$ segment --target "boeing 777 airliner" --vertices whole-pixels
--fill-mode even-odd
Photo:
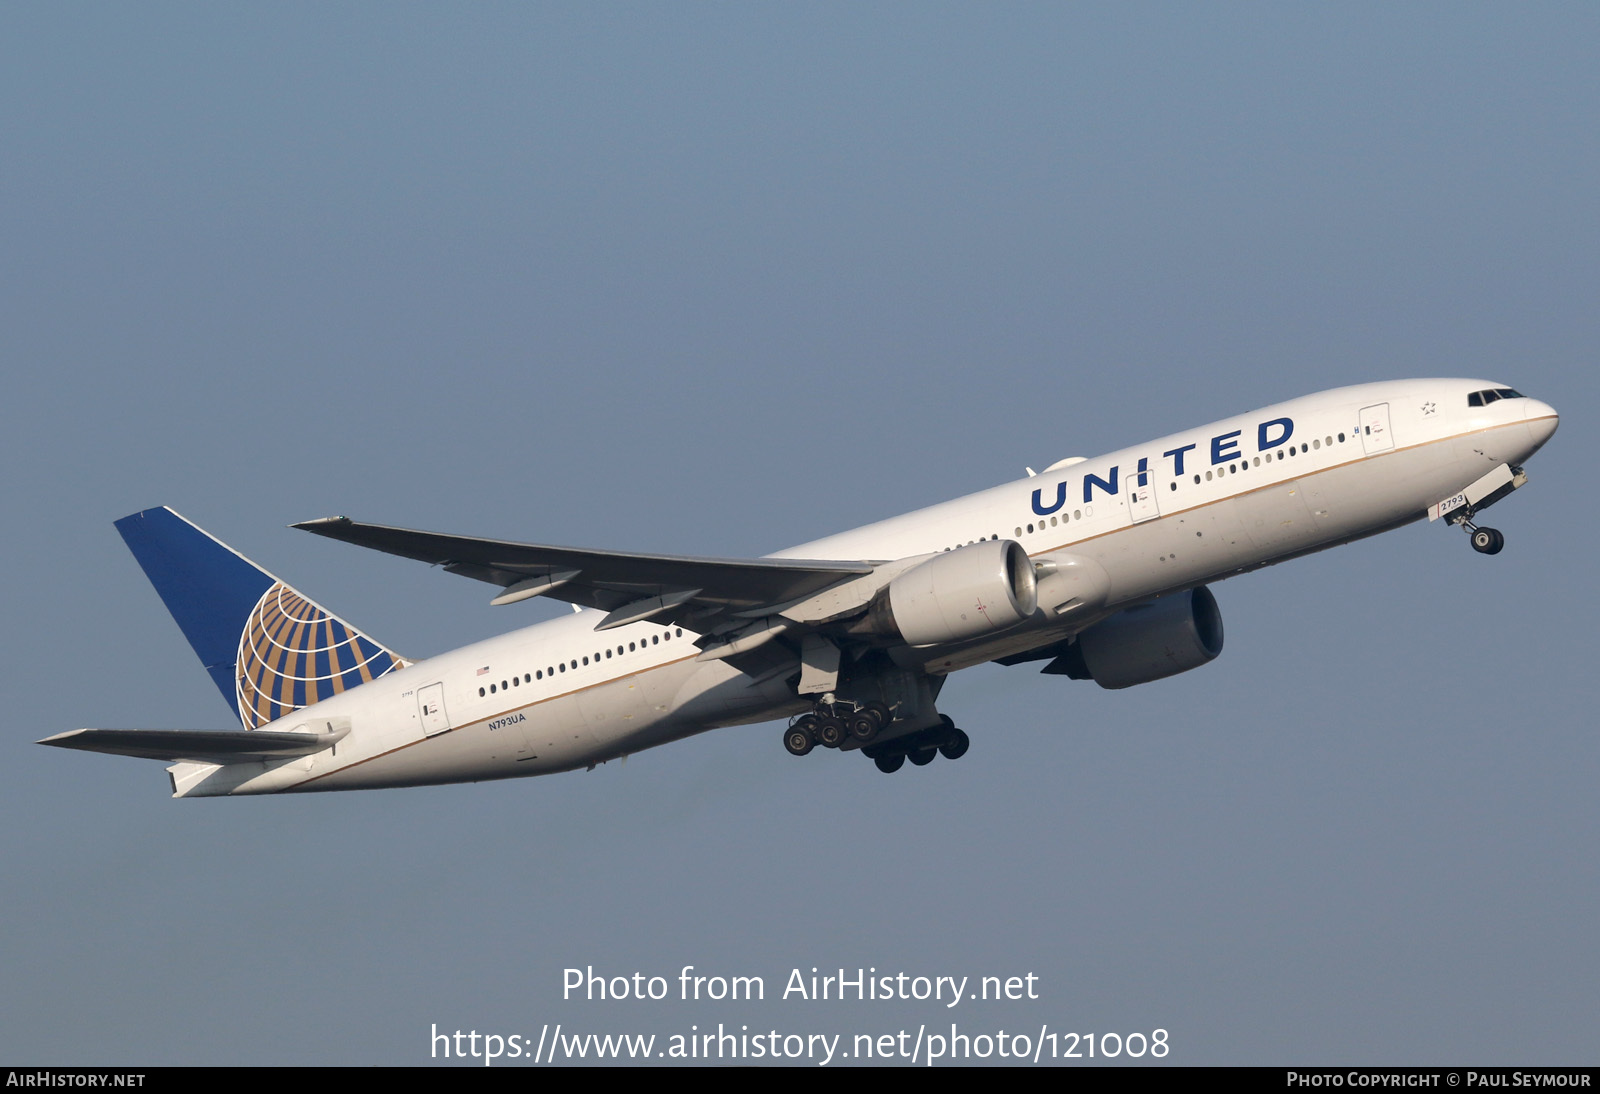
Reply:
[[[174,797],[409,786],[525,776],[585,768],[713,728],[787,718],[783,746],[799,757],[821,747],[865,753],[884,772],[965,754],[970,740],[935,705],[949,673],[981,662],[1045,662],[1042,671],[1122,689],[1203,666],[1221,653],[1224,627],[1208,583],[1428,518],[1465,529],[1479,553],[1498,554],[1505,540],[1474,518],[1527,481],[1522,465],[1557,430],[1557,411],[1498,382],[1422,378],[1349,387],[1300,398],[1093,459],[1069,458],[1021,480],[754,560],[664,556],[526,544],[404,530],[336,517],[295,525],[312,533],[427,562],[498,587],[494,605],[545,595],[574,604],[576,612],[415,663],[392,652],[165,507],[122,518],[116,526],[243,725],[243,731],[75,730],[40,743],[168,761]]]

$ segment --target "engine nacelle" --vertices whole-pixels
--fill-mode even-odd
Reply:
[[[1019,542],[990,540],[938,555],[897,576],[874,598],[866,618],[871,633],[900,637],[911,646],[928,646],[980,638],[1015,625],[1033,614],[1037,604],[1037,588],[1033,564]]]
[[[1223,649],[1223,625],[1215,597],[1203,586],[1118,612],[1079,635],[1057,670],[1077,679],[1092,679],[1106,689],[1119,689],[1168,677],[1210,663]]]

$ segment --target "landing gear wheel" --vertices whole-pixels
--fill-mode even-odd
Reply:
[[[1475,528],[1471,535],[1471,540],[1473,548],[1480,553],[1491,555],[1498,554],[1504,547],[1504,535],[1494,528]]]
[[[787,730],[784,735],[784,745],[787,751],[796,756],[805,756],[813,749],[815,742],[807,728],[799,722]]]
[[[904,753],[885,756],[880,756],[874,759],[875,766],[883,773],[893,773],[899,770],[903,764],[905,759]]]
[[[877,734],[881,726],[877,719],[865,711],[858,711],[846,718],[845,724],[850,736],[859,742],[865,743],[873,739]]]
[[[823,715],[816,720],[815,732],[818,741],[826,747],[836,748],[844,742],[846,732],[844,724],[840,719],[831,715]]]
[[[894,719],[891,709],[882,702],[872,701],[863,705],[860,712],[868,715],[874,719],[879,729],[889,725]]]
[[[939,746],[939,750],[947,760],[955,760],[961,758],[967,751],[970,745],[970,739],[966,733],[959,729],[954,729],[950,740]]]
[[[907,758],[915,765],[924,766],[932,762],[937,752],[935,747],[916,748],[907,754]]]

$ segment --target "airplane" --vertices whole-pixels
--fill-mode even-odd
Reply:
[[[1557,430],[1557,411],[1498,382],[1423,378],[1360,385],[1313,394],[1091,459],[1070,457],[1017,481],[755,559],[683,557],[537,545],[407,530],[334,517],[293,525],[314,534],[433,564],[496,587],[495,606],[543,596],[570,603],[573,613],[414,662],[387,648],[167,508],[146,509],[115,525],[244,728],[240,731],[76,729],[38,743],[167,761],[173,797],[381,788],[499,779],[583,769],[716,728],[786,719],[781,741],[790,754],[860,751],[885,772],[965,755],[971,739],[936,707],[948,675],[977,663],[1044,664],[1041,671],[1120,690],[1206,665],[1223,650],[1223,619],[1208,584],[1425,519],[1464,529],[1478,553],[1499,554],[1505,537],[1475,518],[1528,481],[1523,465]]]

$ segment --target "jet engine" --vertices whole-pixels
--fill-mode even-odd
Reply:
[[[869,633],[901,638],[911,646],[928,646],[979,638],[1015,625],[1033,614],[1038,600],[1034,568],[1024,548],[1013,540],[991,540],[939,554],[895,577],[873,598],[861,629]]]
[[[1203,665],[1218,657],[1223,647],[1223,625],[1215,597],[1203,586],[1118,612],[1080,634],[1067,651],[1043,671],[1081,679],[1092,679],[1106,689],[1119,689],[1168,677]]]

